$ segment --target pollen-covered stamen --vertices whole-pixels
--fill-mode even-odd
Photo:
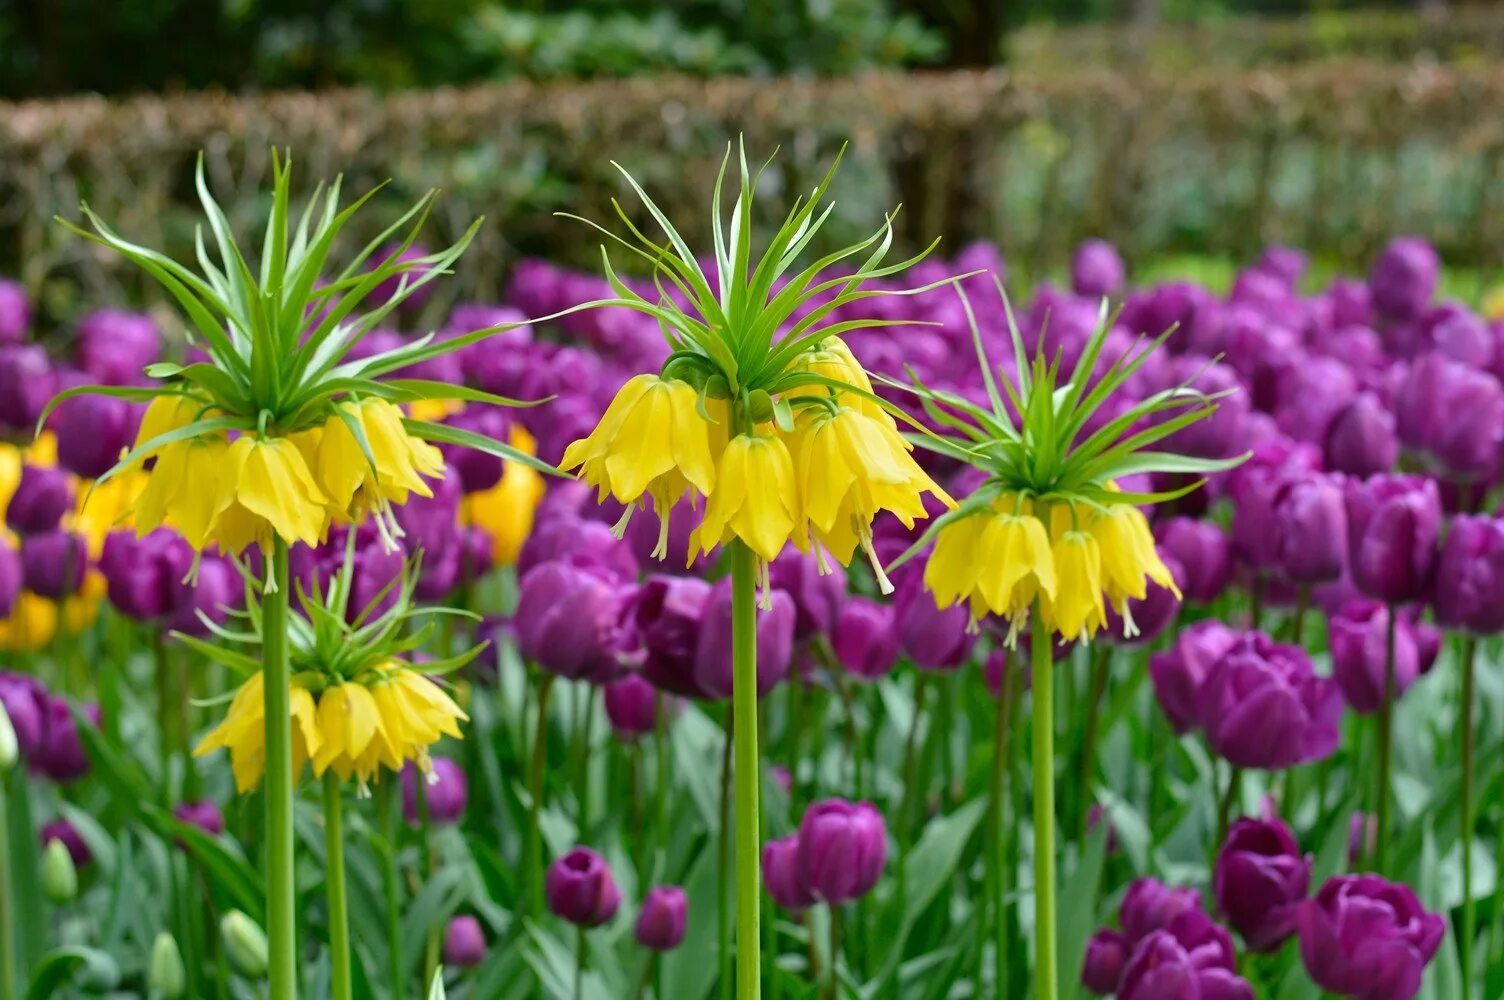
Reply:
[[[279,589],[275,567],[274,549],[270,546],[264,545],[261,547],[266,563],[266,575],[263,593],[268,594],[278,593]]]
[[[817,567],[817,575],[822,576],[831,575],[832,569],[827,558],[827,553],[825,547],[818,542],[814,542],[812,546],[815,554]]]

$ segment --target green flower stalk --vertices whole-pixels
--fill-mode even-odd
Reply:
[[[1170,334],[1139,344],[1097,373],[1110,325],[1105,305],[1076,365],[1068,374],[1041,353],[1030,359],[1002,287],[1017,375],[1011,379],[995,371],[988,360],[968,297],[958,283],[986,388],[986,405],[917,384],[913,387],[930,419],[946,433],[916,436],[913,443],[977,468],[987,476],[975,492],[939,518],[897,563],[905,562],[933,543],[923,579],[941,608],[965,602],[975,622],[992,614],[1009,622],[1008,645],[1027,627],[1031,630],[1035,870],[1035,981],[1038,1000],[1058,998],[1055,891],[1054,714],[1050,643],[1058,639],[1087,642],[1106,625],[1109,605],[1119,613],[1130,636],[1136,632],[1128,602],[1145,598],[1150,580],[1179,594],[1176,582],[1156,552],[1154,539],[1140,506],[1170,500],[1197,488],[1199,481],[1175,491],[1135,493],[1122,490],[1117,481],[1142,473],[1163,472],[1202,475],[1236,466],[1247,456],[1213,462],[1152,449],[1175,432],[1214,413],[1217,399],[1183,384],[1148,396],[1092,431],[1087,425]],[[1002,921],[996,923],[998,954],[1006,948]],[[1002,899],[993,899],[993,912],[1002,913]]]
[[[207,190],[201,157],[195,178],[208,232],[197,232],[195,260],[189,265],[127,240],[82,206],[91,233],[62,220],[66,227],[134,262],[162,286],[182,310],[192,342],[209,360],[184,365],[164,362],[147,366],[147,387],[83,386],[59,394],[41,417],[73,395],[96,394],[149,403],[136,444],[95,485],[156,460],[132,512],[141,534],[167,523],[199,551],[211,544],[234,554],[255,548],[263,559],[261,661],[254,700],[264,727],[270,993],[274,1000],[296,997],[295,899],[292,828],[295,701],[289,671],[287,549],[295,541],[318,544],[333,523],[372,519],[391,548],[401,532],[391,511],[413,494],[432,495],[427,480],[443,475],[443,459],[433,442],[475,447],[511,460],[537,465],[530,457],[482,435],[410,418],[401,405],[442,398],[514,406],[515,401],[457,386],[392,376],[402,368],[474,344],[501,328],[490,328],[438,341],[431,334],[395,349],[352,361],[348,357],[364,336],[411,295],[449,270],[475,235],[479,220],[452,246],[432,254],[404,260],[437,196],[431,191],[339,268],[330,264],[337,238],[372,194],[341,208],[341,181],[319,186],[300,212],[294,212],[289,162],[273,153],[273,196],[257,261],[236,242],[225,214]],[[372,297],[386,283],[397,290],[383,300]]]
[[[885,264],[892,237],[890,218],[871,237],[797,267],[833,209],[824,200],[835,175],[834,164],[808,199],[797,199],[758,257],[754,255],[751,222],[758,182],[739,151],[739,190],[728,220],[722,216],[722,193],[731,156],[729,148],[713,193],[712,272],[708,273],[666,216],[625,170],[621,171],[665,236],[662,243],[644,234],[619,205],[614,206],[631,239],[600,230],[650,268],[655,295],[640,294],[621,281],[603,245],[603,269],[617,297],[593,304],[630,308],[656,318],[672,353],[659,372],[638,374],[624,385],[589,436],[570,445],[560,463],[628,508],[617,529],[623,531],[636,510],[651,505],[660,519],[659,557],[666,555],[668,512],[687,495],[705,498],[705,515],[690,547],[703,553],[726,549],[732,578],[733,724],[737,994],[743,1000],[760,997],[760,803],[756,671],[756,623],[759,581],[766,592],[767,566],[788,544],[814,553],[828,572],[830,559],[845,566],[859,548],[868,556],[884,589],[889,586],[872,549],[871,519],[881,510],[891,510],[908,524],[927,515],[920,495],[927,491],[949,500],[916,464],[887,404],[873,394],[870,378],[840,338],[848,330],[898,324],[871,320],[836,322],[830,318],[840,307],[887,291],[863,287],[872,279],[894,276],[923,257]],[[853,268],[833,277],[836,266]]]

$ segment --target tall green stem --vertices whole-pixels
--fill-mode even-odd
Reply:
[[[351,962],[346,887],[342,813],[342,790],[338,776],[331,769],[326,772],[323,780],[326,862],[326,884],[331,960],[331,1000],[351,1000]]]
[[[15,1000],[17,966],[13,898],[16,884],[12,877],[10,853],[10,829],[7,811],[8,775],[0,774],[0,1000]]]
[[[1461,799],[1463,852],[1462,861],[1464,899],[1460,956],[1462,967],[1462,1000],[1471,998],[1474,971],[1473,955],[1476,933],[1476,905],[1472,885],[1473,866],[1472,859],[1475,820],[1474,809],[1474,702],[1475,673],[1474,668],[1476,640],[1470,633],[1464,640],[1462,657],[1461,702],[1459,708],[1461,719],[1462,790]]]
[[[1031,654],[1033,754],[1035,905],[1035,1000],[1058,1000],[1057,971],[1055,865],[1053,666],[1050,648],[1052,637],[1044,621],[1041,603],[1036,600],[1032,615]]]
[[[265,741],[265,798],[267,889],[268,974],[271,1000],[295,1000],[297,995],[296,892],[295,886],[293,819],[294,781],[291,747],[290,672],[287,648],[288,582],[287,544],[278,536],[270,553],[262,551],[269,563],[269,580],[262,604]]]
[[[736,835],[735,839],[737,894],[737,995],[740,1000],[757,1000],[760,996],[760,825],[757,678],[757,653],[755,571],[753,552],[739,539],[730,544],[732,572],[734,763]]]
[[[1384,690],[1378,722],[1379,760],[1377,780],[1377,800],[1375,804],[1376,826],[1376,841],[1374,849],[1375,868],[1380,874],[1385,871],[1386,850],[1391,778],[1392,727],[1396,693],[1396,640],[1398,615],[1397,608],[1391,605],[1386,608],[1387,628]]]

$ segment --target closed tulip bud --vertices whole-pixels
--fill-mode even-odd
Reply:
[[[410,764],[403,768],[402,777],[404,815],[409,825],[417,825],[422,818],[417,799],[418,785],[422,783],[429,820],[437,825],[451,825],[463,819],[468,799],[468,780],[463,768],[451,758],[435,755],[430,762],[430,768],[426,774]]]
[[[1274,950],[1295,932],[1298,909],[1308,893],[1313,859],[1301,853],[1290,827],[1278,819],[1260,820],[1244,818],[1233,824],[1217,858],[1213,873],[1213,892],[1222,913],[1252,951],[1265,952]]]
[[[1224,531],[1216,523],[1184,517],[1175,517],[1158,524],[1155,531],[1157,546],[1163,556],[1173,557],[1182,570],[1175,577],[1187,602],[1209,603],[1221,595],[1231,578],[1232,564],[1230,543]]]
[[[620,642],[618,623],[622,603],[615,584],[597,575],[562,562],[540,564],[522,577],[514,623],[521,655],[549,672],[572,680],[608,677],[614,670]]]
[[[1467,629],[1477,634],[1488,635],[1504,631],[1504,520],[1487,516],[1459,515],[1451,523],[1439,558],[1433,604],[1437,621],[1447,627]]]
[[[711,589],[706,581],[692,577],[654,576],[640,586],[630,602],[626,617],[634,658],[640,663],[643,676],[657,688],[686,697],[701,697],[694,670],[700,631]]]
[[[685,935],[688,903],[686,894],[682,888],[675,886],[660,886],[649,890],[644,899],[635,928],[636,941],[643,947],[658,952],[668,951],[678,947]]]
[[[459,915],[451,919],[446,927],[443,942],[442,957],[444,965],[455,968],[471,968],[479,965],[484,961],[487,943],[484,931],[477,919],[470,915]]]
[[[0,708],[4,709],[7,721],[16,744],[18,757],[29,759],[39,751],[44,739],[49,696],[38,680],[28,675],[0,671]]]
[[[105,309],[89,314],[79,324],[76,354],[78,364],[93,382],[112,385],[128,385],[140,382],[143,368],[160,357],[161,339],[155,323],[148,314]]]
[[[182,823],[196,827],[211,836],[217,836],[223,833],[225,828],[223,813],[214,801],[207,799],[179,803],[173,809],[173,816]]]
[[[186,973],[182,957],[176,941],[170,932],[164,930],[158,933],[154,941],[148,970],[147,985],[152,995],[168,1000],[178,1000],[186,994]]]
[[[0,348],[0,422],[15,430],[31,433],[46,404],[56,395],[59,386],[58,374],[45,350],[36,344],[10,344]]]
[[[1347,530],[1345,499],[1341,481],[1329,476],[1307,475],[1288,484],[1278,495],[1275,506],[1275,520],[1279,565],[1286,578],[1298,584],[1311,585],[1334,581],[1342,575],[1346,566]]]
[[[916,572],[905,575],[893,600],[895,620],[902,649],[921,668],[933,670],[954,670],[969,659],[977,637],[970,629],[970,613],[963,603],[942,609],[937,606],[934,595],[924,588],[921,577]]]
[[[1276,503],[1290,483],[1314,474],[1321,458],[1313,446],[1278,435],[1254,445],[1250,461],[1238,468],[1228,481],[1228,491],[1233,503],[1231,534],[1233,549],[1244,564],[1259,570],[1276,570],[1280,563],[1279,528]]]
[[[220,927],[221,938],[226,955],[237,972],[247,979],[258,980],[266,976],[268,965],[268,943],[264,930],[242,911],[235,909],[228,912],[221,918]]]
[[[1073,290],[1079,295],[1099,298],[1115,294],[1121,290],[1125,277],[1125,269],[1122,259],[1113,245],[1105,241],[1093,239],[1083,242],[1077,249],[1072,259],[1071,280]]]
[[[48,842],[44,848],[40,868],[40,880],[43,891],[50,901],[60,905],[71,901],[76,897],[78,889],[77,871],[66,845],[59,838]]]
[[[1328,429],[1324,443],[1324,462],[1333,471],[1359,477],[1366,477],[1391,471],[1398,457],[1399,446],[1394,415],[1371,393],[1363,393],[1336,415]]]
[[[25,588],[43,597],[58,600],[76,593],[83,584],[88,569],[88,553],[86,540],[81,536],[64,530],[53,530],[23,537],[21,544],[22,577]]]
[[[621,739],[630,740],[652,732],[656,721],[655,706],[660,695],[657,689],[639,674],[631,673],[619,680],[603,686],[603,700],[606,714],[614,732]]]
[[[538,566],[550,563],[561,563],[594,572],[598,576],[619,583],[630,583],[638,578],[638,562],[631,548],[614,536],[608,524],[571,515],[563,515],[542,519],[522,547],[517,560],[517,578],[522,579]]]
[[[1445,418],[1437,423],[1429,449],[1446,471],[1461,480],[1475,480],[1491,476],[1498,466],[1500,442],[1504,437],[1504,388],[1491,373],[1453,364],[1453,371],[1446,387]]]
[[[1347,875],[1330,878],[1313,898],[1303,903],[1298,916],[1302,960],[1313,981],[1321,988],[1345,997],[1364,997],[1409,1000],[1420,991],[1424,969],[1438,949],[1446,933],[1446,920],[1441,915],[1424,910],[1413,891],[1407,886],[1386,881],[1377,875]]]
[[[1387,245],[1376,260],[1370,273],[1369,286],[1374,307],[1392,319],[1405,320],[1420,316],[1432,299],[1439,279],[1440,258],[1428,242],[1416,237],[1397,237]]]
[[[860,678],[871,680],[885,675],[892,669],[898,654],[899,639],[894,627],[893,607],[860,597],[850,597],[843,605],[836,621],[832,642],[837,659],[846,671]]]
[[[1217,620],[1208,619],[1196,623],[1181,631],[1172,648],[1152,655],[1149,661],[1149,669],[1158,702],[1175,731],[1181,734],[1188,732],[1197,725],[1196,700],[1200,689],[1210,669],[1236,641],[1238,635]]]
[[[831,799],[810,806],[800,823],[798,863],[803,881],[819,899],[834,905],[854,900],[869,893],[880,877],[887,857],[887,831],[881,815],[869,802],[852,803],[841,799]]]
[[[775,588],[787,592],[795,603],[795,640],[802,640],[818,633],[831,634],[847,593],[845,574],[833,572],[820,573],[818,559],[789,547],[769,565],[770,583]]]
[[[57,434],[57,459],[61,467],[83,478],[94,479],[104,475],[119,459],[123,450],[133,442],[140,420],[140,407],[124,400],[103,396],[87,395],[70,399],[59,407],[50,421]]]
[[[31,302],[24,288],[18,283],[7,280],[0,280],[0,342],[13,343],[24,340],[30,329],[32,317]]]
[[[1135,945],[1153,932],[1166,928],[1179,914],[1201,908],[1201,896],[1195,889],[1168,886],[1154,878],[1144,877],[1136,880],[1130,885],[1120,905],[1119,922],[1129,943]]]
[[[605,859],[587,847],[576,847],[551,864],[547,874],[546,893],[549,909],[555,916],[582,927],[593,928],[610,921],[618,912],[621,897]]]
[[[1437,544],[1442,514],[1435,482],[1414,477],[1383,475],[1350,485],[1346,495],[1349,536],[1349,564],[1354,584],[1362,593],[1389,604],[1405,603],[1423,598],[1430,587],[1437,556]]]
[[[1328,617],[1328,631],[1333,675],[1349,705],[1360,714],[1373,714],[1379,710],[1386,698],[1389,608],[1379,602],[1361,599],[1347,602],[1337,613]],[[1423,671],[1416,629],[1402,614],[1395,625],[1394,650],[1395,698],[1403,695]]]
[[[16,731],[11,722],[9,714],[5,707],[4,701],[0,699],[0,778],[6,776],[15,766],[19,759],[19,746]]]
[[[763,881],[769,894],[776,904],[785,909],[796,912],[811,908],[817,901],[810,886],[804,879],[799,863],[799,839],[797,835],[769,841],[764,845],[761,858]]]
[[[1261,632],[1242,634],[1209,670],[1196,695],[1197,717],[1212,749],[1236,766],[1276,770],[1325,758],[1337,748],[1342,710],[1341,691],[1332,679],[1315,675],[1308,653],[1299,647],[1277,643]]]
[[[189,600],[194,588],[182,582],[193,566],[194,554],[188,543],[170,529],[159,528],[138,539],[133,532],[121,531],[113,532],[105,539],[98,566],[105,579],[110,602],[122,613],[139,621],[161,621]],[[200,565],[200,586],[204,579],[203,567],[211,563],[219,566],[219,560],[207,557]]]
[[[23,578],[22,566],[18,550],[5,540],[0,538],[0,616],[9,617],[14,610],[22,588]]]
[[[1208,960],[1183,944],[1169,930],[1155,931],[1137,946],[1126,968],[1117,995],[1117,1000],[1254,1000],[1252,989],[1230,966]]]
[[[733,686],[731,642],[732,623],[731,580],[727,576],[713,585],[705,605],[696,651],[694,673],[696,686],[701,697],[715,699],[731,698]],[[756,671],[758,696],[762,697],[787,678],[792,660],[795,611],[792,599],[784,591],[773,591],[768,598],[769,607],[757,609],[757,648]]]
[[[50,698],[45,707],[43,737],[35,759],[36,768],[53,780],[62,783],[74,781],[90,774],[91,764],[78,731],[78,723],[68,702],[61,698]],[[100,711],[97,705],[89,704],[79,708],[85,723],[97,728],[100,720]]]
[[[27,465],[22,468],[20,479],[5,512],[6,525],[22,535],[56,530],[64,514],[73,509],[74,493],[68,474],[59,468]]]
[[[1102,928],[1088,941],[1081,976],[1082,985],[1089,991],[1099,996],[1106,996],[1117,991],[1129,956],[1129,943],[1121,933],[1110,928]]]

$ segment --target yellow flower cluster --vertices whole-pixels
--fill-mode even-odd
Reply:
[[[389,548],[402,534],[390,507],[405,503],[410,494],[433,495],[423,477],[442,478],[445,466],[439,450],[405,431],[401,409],[387,400],[368,398],[337,403],[337,411],[322,426],[283,437],[243,433],[232,440],[225,432],[208,433],[164,446],[133,511],[137,530],[143,534],[167,522],[197,550],[211,543],[236,554],[252,544],[267,550],[274,536],[315,546],[324,539],[331,523],[355,520],[369,513]],[[204,417],[205,404],[190,395],[163,395],[153,401],[143,419],[136,446]]]
[[[1086,641],[1107,625],[1106,607],[1116,608],[1129,636],[1137,633],[1127,601],[1144,599],[1149,580],[1180,594],[1173,576],[1157,554],[1148,522],[1139,509],[1127,504],[1112,504],[1104,508],[1036,502],[1017,494],[1005,494],[986,508],[941,526],[924,578],[941,608],[966,601],[975,622],[990,613],[1010,622],[1010,643],[1025,622],[1037,599],[1049,629],[1067,639]]]
[[[293,767],[296,775],[310,762],[317,777],[332,768],[343,782],[355,776],[363,790],[382,768],[395,772],[412,760],[425,775],[430,771],[429,748],[444,736],[463,739],[458,723],[469,718],[437,683],[415,670],[396,663],[357,680],[335,680],[316,695],[295,676],[290,689],[293,726]],[[237,789],[243,794],[259,785],[265,770],[265,722],[262,673],[256,673],[238,689],[223,720],[200,741],[193,753],[199,757],[220,748],[229,748]]]
[[[622,529],[635,506],[651,500],[660,519],[659,558],[666,554],[668,511],[689,489],[692,502],[706,498],[705,515],[691,542],[691,559],[737,537],[765,563],[774,559],[788,542],[805,552],[813,548],[824,570],[826,553],[845,566],[858,547],[868,554],[884,590],[892,590],[872,548],[871,521],[880,510],[892,511],[907,527],[927,515],[920,495],[927,491],[954,507],[952,499],[913,461],[912,447],[898,432],[892,417],[870,397],[871,383],[844,343],[832,336],[819,349],[802,354],[793,367],[852,387],[862,392],[834,392],[824,384],[803,385],[783,395],[786,402],[799,405],[791,431],[784,432],[769,420],[732,434],[730,407],[723,400],[705,399],[687,382],[650,374],[638,375],[621,388],[589,437],[571,443],[559,465],[628,507]]]

